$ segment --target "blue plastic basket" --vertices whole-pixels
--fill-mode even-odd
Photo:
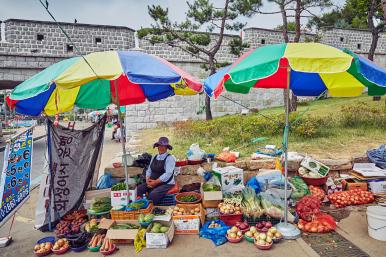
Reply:
[[[176,205],[176,194],[168,194],[164,196],[158,204],[158,206],[172,206]]]
[[[55,243],[55,237],[51,236],[47,237],[45,237],[41,239],[38,241],[37,240],[37,244],[40,244],[49,242],[53,244]]]

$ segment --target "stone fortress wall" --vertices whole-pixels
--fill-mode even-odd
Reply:
[[[54,63],[77,54],[74,46],[65,36],[54,22],[13,19],[1,21],[0,46],[0,86],[7,86],[11,87],[27,79],[34,74]],[[148,53],[157,55],[170,61],[200,79],[204,79],[208,74],[201,66],[203,61],[179,49],[161,44],[153,45],[143,39],[139,39],[136,46],[135,31],[129,27],[70,23],[60,23],[82,54],[98,51],[117,50],[127,50],[137,47]],[[158,102],[129,106],[126,109],[127,130],[132,131],[140,129],[153,127],[162,122],[168,123],[179,120],[205,118],[202,109],[204,102],[204,95],[197,95],[188,97],[176,96]],[[319,31],[318,35],[314,34],[303,34],[300,41],[309,41],[317,36],[320,42],[338,47],[344,47],[362,55],[366,55],[369,49],[371,41],[371,33],[363,30],[346,30],[332,28]],[[282,104],[282,90],[253,89],[249,95],[225,94],[235,101],[251,108],[261,109]],[[283,42],[281,31],[258,28],[246,28],[243,32],[243,41],[249,44],[250,48],[255,48],[263,45]],[[213,116],[220,116],[228,114],[240,113],[243,107],[221,97],[216,101],[212,101]],[[217,57],[218,62],[232,63],[238,57],[230,54],[228,42],[238,35],[226,35]],[[384,34],[380,37],[376,54],[375,61],[386,68],[386,35]],[[216,34],[210,35],[216,40]],[[290,33],[290,40],[295,36]]]

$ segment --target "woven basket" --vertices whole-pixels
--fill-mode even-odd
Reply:
[[[115,211],[111,210],[110,212],[112,221],[113,220],[137,220],[140,214],[148,214],[152,212],[153,208],[153,203],[150,203],[146,209],[142,209],[135,211]]]

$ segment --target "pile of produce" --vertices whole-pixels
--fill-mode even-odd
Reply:
[[[239,222],[236,222],[235,226],[240,230],[244,232],[245,230],[249,229],[249,226],[247,221],[242,222],[238,221]]]
[[[200,213],[200,208],[196,207],[197,208],[188,209],[182,208],[184,207],[176,207],[178,206],[174,207],[173,211],[173,215],[199,215]]]
[[[148,204],[148,201],[144,200],[140,199],[142,200],[138,200],[133,202],[129,204],[128,205],[128,209],[132,211],[142,209],[147,208]]]
[[[221,191],[221,186],[219,185],[217,185],[213,183],[207,183],[209,182],[203,184],[203,191],[207,192],[214,191]]]
[[[138,218],[139,223],[148,223],[153,221],[155,215],[153,214],[149,214],[143,215],[145,214],[140,214]]]
[[[226,204],[230,204],[235,206],[236,207],[240,206],[242,201],[242,192],[238,191],[239,192],[229,193],[225,193],[224,195],[223,202]]]
[[[123,182],[119,182],[121,183],[118,183],[114,185],[111,187],[111,191],[116,191],[127,190],[126,184]],[[129,190],[133,190],[135,189],[135,185],[129,185]]]
[[[169,229],[169,227],[167,226],[163,226],[162,224],[155,222],[155,224],[154,222],[150,231],[152,233],[166,233]]]
[[[79,248],[84,246],[87,245],[90,240],[91,235],[90,234],[86,232],[87,233],[82,233],[78,238],[70,240],[70,244],[71,248]]]
[[[291,198],[295,200],[297,200],[301,198],[306,195],[310,194],[310,192],[308,188],[306,183],[304,182],[302,178],[298,176],[295,176],[290,179],[291,186],[292,184],[292,189]]]
[[[166,214],[166,210],[162,209],[158,207],[155,207],[154,209],[153,207],[152,214],[157,215],[159,216],[164,215]]]
[[[34,250],[35,254],[39,254],[44,255],[49,253],[50,252],[51,252],[53,246],[51,242],[48,242],[44,243],[38,244],[34,246]]]
[[[256,241],[263,240],[267,243],[269,243],[273,241],[274,240],[279,240],[283,238],[282,234],[278,231],[277,231],[276,227],[271,227],[265,232],[259,232],[255,226],[251,226],[249,230],[245,233],[245,236],[252,239],[252,238],[256,240]],[[264,242],[259,242],[262,243]]]
[[[81,225],[87,221],[83,218],[79,218],[81,219],[75,219],[71,221],[61,220],[56,226],[55,233],[58,237],[62,237],[65,235],[69,234],[74,233],[74,234],[79,233]]]
[[[91,205],[90,211],[94,213],[101,213],[109,211],[111,208],[111,198],[109,197],[98,197],[94,199]]]
[[[235,214],[236,215],[240,215],[241,213],[241,208],[237,206],[232,205],[234,204],[219,203],[218,208],[220,212],[220,214],[227,215]]]
[[[92,238],[88,245],[88,248],[94,248],[101,247],[104,239],[105,238],[105,234],[95,234]]]
[[[366,204],[370,203],[374,201],[374,196],[372,192],[361,190],[363,189],[351,189],[353,190],[338,192],[329,195],[328,198],[335,207],[339,208],[351,205],[357,205]]]
[[[248,218],[258,219],[263,213],[263,209],[261,208],[259,199],[256,194],[255,190],[249,187],[245,187],[242,191],[242,200],[241,205],[242,213]]]
[[[260,193],[261,198],[260,196],[261,205],[263,209],[263,212],[268,216],[273,218],[280,219],[284,218],[285,210],[284,212],[284,207],[281,199],[279,195],[277,194],[274,195],[273,193],[271,194],[268,191]],[[288,220],[292,222],[294,220],[294,216],[289,212],[288,213]]]
[[[336,223],[333,217],[327,214],[321,213],[316,215],[315,215],[312,220],[313,221],[307,221],[300,219],[298,223],[298,228],[303,231],[305,232],[314,233],[324,233],[328,232],[333,231],[336,229]]]
[[[314,215],[320,213],[320,209],[321,203],[319,199],[313,196],[305,196],[298,201],[296,205],[296,211],[301,219],[308,221],[311,221]]]
[[[181,196],[177,199],[181,202],[188,203],[195,202],[200,199],[197,196],[193,195],[183,195],[185,196]]]
[[[134,240],[134,244],[136,253],[138,253],[142,251],[143,247],[147,246],[146,245],[146,242],[145,237],[146,229],[144,228],[145,229],[140,229],[137,234]]]
[[[312,178],[320,178],[325,177],[320,174],[316,172],[308,170],[308,169],[304,167],[300,167],[298,170],[299,174],[303,177]],[[328,170],[323,170],[323,172],[328,172]],[[313,162],[308,163],[310,164],[310,167]],[[322,169],[325,167],[321,166],[321,170]],[[314,164],[316,165],[315,162]]]
[[[98,229],[98,223],[96,219],[91,219],[90,221],[86,223],[84,229],[86,232],[93,233],[97,231]]]
[[[52,249],[52,250],[56,251],[65,250],[63,249],[68,249],[70,246],[69,241],[66,239],[60,239],[56,241]]]
[[[241,239],[243,235],[241,230],[240,230],[235,226],[234,225],[231,229],[227,230],[227,234],[226,236],[229,241],[229,239],[234,240],[239,240]]]
[[[216,221],[211,221],[211,222],[208,227],[209,228],[221,228],[222,227],[221,224],[214,222]]]
[[[79,210],[75,211],[71,212],[73,213],[68,214],[63,217],[63,220],[68,221],[78,220],[86,217],[87,215],[87,214],[86,210]]]
[[[324,191],[324,190],[319,187],[311,185],[310,184],[309,189],[310,191],[312,196],[313,196],[317,198],[321,201],[323,201],[324,200],[326,195]]]
[[[256,225],[257,230],[260,232],[266,233],[267,232],[272,228],[272,223],[268,221],[260,221],[262,222],[258,222]]]
[[[128,223],[124,223],[120,224],[116,224],[111,227],[111,229],[137,229],[141,228],[137,225]]]
[[[100,250],[98,250],[102,253],[113,253],[111,252],[115,251],[116,247],[112,242],[111,239],[109,239],[105,237],[102,244]]]

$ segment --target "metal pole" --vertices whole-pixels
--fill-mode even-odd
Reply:
[[[118,108],[118,118],[121,130],[121,140],[123,157],[125,176],[125,180],[127,192],[127,203],[129,203],[129,192],[128,173],[127,161],[126,150],[125,146],[126,138],[122,135],[125,135],[124,131],[124,127],[121,115],[119,100],[118,93],[118,87],[117,80],[114,80],[116,104]]]
[[[289,95],[290,87],[289,89],[290,81],[290,75],[291,69],[289,66],[287,69],[287,88],[285,91],[285,119],[284,140],[284,163],[285,181],[284,186],[285,193],[284,191],[285,203],[285,207],[284,220],[285,226],[287,226],[288,220],[288,202],[287,198],[288,178],[288,141],[289,121]]]
[[[5,120],[5,124],[4,128],[8,127],[7,126],[7,106],[6,102],[7,90],[5,90],[4,97],[4,101],[5,105],[4,112],[5,117],[4,122]]]

